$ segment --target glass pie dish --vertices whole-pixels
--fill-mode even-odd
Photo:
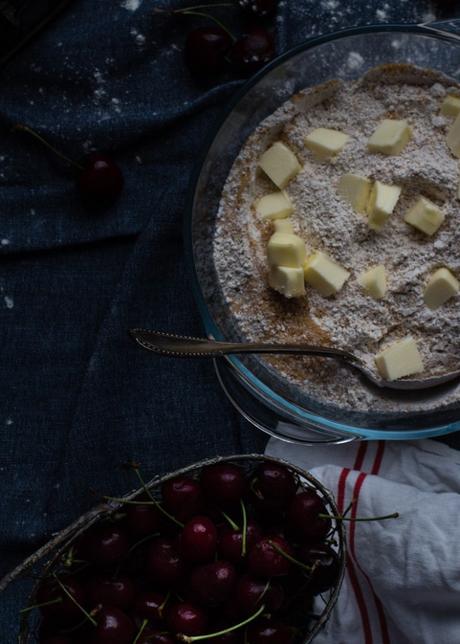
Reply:
[[[233,162],[250,133],[291,96],[301,90],[334,79],[355,80],[374,67],[385,64],[409,64],[432,69],[449,77],[455,82],[460,82],[460,19],[421,25],[392,25],[363,27],[335,33],[309,40],[277,58],[243,86],[229,105],[210,141],[203,161],[193,181],[185,232],[187,259],[192,271],[194,293],[207,335],[220,340],[245,340],[238,333],[238,326],[226,314],[226,304],[220,290],[213,259],[213,240],[216,220],[222,189]],[[260,358],[242,358],[233,356],[216,362],[217,375],[229,398],[242,414],[260,429],[281,439],[303,443],[342,442],[358,439],[416,439],[443,435],[460,430],[460,402],[445,402],[446,397],[460,399],[460,385],[458,381],[427,391],[409,394],[375,389],[373,396],[386,396],[386,411],[376,411],[378,405],[362,410],[341,407],[309,394],[307,386],[303,391],[295,390]]]

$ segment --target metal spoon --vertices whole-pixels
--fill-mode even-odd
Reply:
[[[251,343],[235,343],[215,341],[210,339],[189,337],[142,329],[130,329],[129,334],[141,347],[158,354],[174,357],[203,357],[214,358],[234,354],[290,354],[316,356],[337,359],[356,369],[375,385],[396,390],[420,390],[432,388],[448,382],[460,376],[460,370],[422,379],[388,381],[375,375],[360,358],[350,352],[334,348],[303,344]]]

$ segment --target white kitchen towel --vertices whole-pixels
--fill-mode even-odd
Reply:
[[[265,453],[286,460],[311,471],[335,496],[340,512],[355,498],[353,509],[356,516],[376,516],[399,512],[401,518],[375,522],[347,522],[348,565],[339,600],[326,627],[316,639],[314,644],[460,644],[460,452],[434,441],[398,442],[364,442],[340,446],[299,447],[271,439]]]

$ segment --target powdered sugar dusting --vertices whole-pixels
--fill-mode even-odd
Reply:
[[[458,161],[452,157],[445,143],[448,121],[439,115],[440,98],[452,82],[435,73],[407,67],[370,73],[367,81],[349,85],[333,82],[298,95],[265,120],[243,148],[227,180],[214,233],[214,261],[220,287],[232,315],[218,321],[236,328],[240,337],[250,340],[271,339],[329,344],[354,351],[372,367],[375,353],[392,341],[410,334],[416,337],[425,362],[426,373],[435,374],[457,367],[460,360],[458,297],[434,312],[424,306],[422,294],[428,275],[440,265],[447,266],[456,274],[460,275],[460,229],[456,193],[459,180]],[[307,298],[289,302],[267,287],[266,244],[272,230],[271,225],[257,220],[253,207],[254,201],[274,188],[257,170],[257,159],[270,143],[280,137],[297,153],[304,168],[286,189],[296,208],[292,217],[295,231],[306,240],[308,251],[323,249],[351,272],[351,277],[337,297],[325,298],[312,289],[307,289]],[[330,403],[356,410],[394,411],[395,401],[372,392],[351,372],[324,361],[312,368],[311,361],[280,358],[263,361],[292,385]],[[393,215],[380,233],[370,231],[364,216],[358,214],[338,196],[336,187],[340,176],[348,171],[402,187],[402,194]],[[401,155],[391,157],[366,153],[366,143],[379,121],[384,117],[408,119],[413,128],[413,138]],[[445,222],[434,238],[427,238],[404,223],[403,215],[420,193],[437,203],[446,215]],[[346,132],[352,137],[342,153],[331,162],[317,161],[304,146],[305,134],[316,127],[328,127]],[[356,278],[362,271],[378,263],[385,264],[389,277],[389,292],[384,300],[376,301],[364,294]],[[427,397],[405,403],[407,409],[430,409],[435,403]],[[455,389],[443,399],[442,405],[460,399],[460,392]]]
[[[138,10],[142,3],[142,0],[123,0],[121,3],[121,7],[132,12],[134,12]]]

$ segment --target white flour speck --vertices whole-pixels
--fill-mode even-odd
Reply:
[[[363,57],[358,53],[360,52],[350,52],[347,62],[349,69],[357,69],[363,65],[364,61]]]
[[[10,244],[10,240],[5,238],[4,237],[1,241],[1,245],[4,246],[6,246]]]
[[[142,4],[142,0],[122,0],[121,5],[121,7],[125,9],[133,12],[137,10],[140,6]]]
[[[10,309],[14,308],[14,301],[11,297],[5,296],[4,295],[4,300],[6,308]]]
[[[381,21],[385,21],[387,18],[387,13],[386,11],[381,9],[377,9],[376,12],[376,18]]]
[[[5,422],[5,423],[7,426],[11,426],[13,423],[13,419],[11,418],[7,418]]]
[[[30,214],[33,215],[37,214],[36,213],[36,210],[33,208],[30,209]]]

